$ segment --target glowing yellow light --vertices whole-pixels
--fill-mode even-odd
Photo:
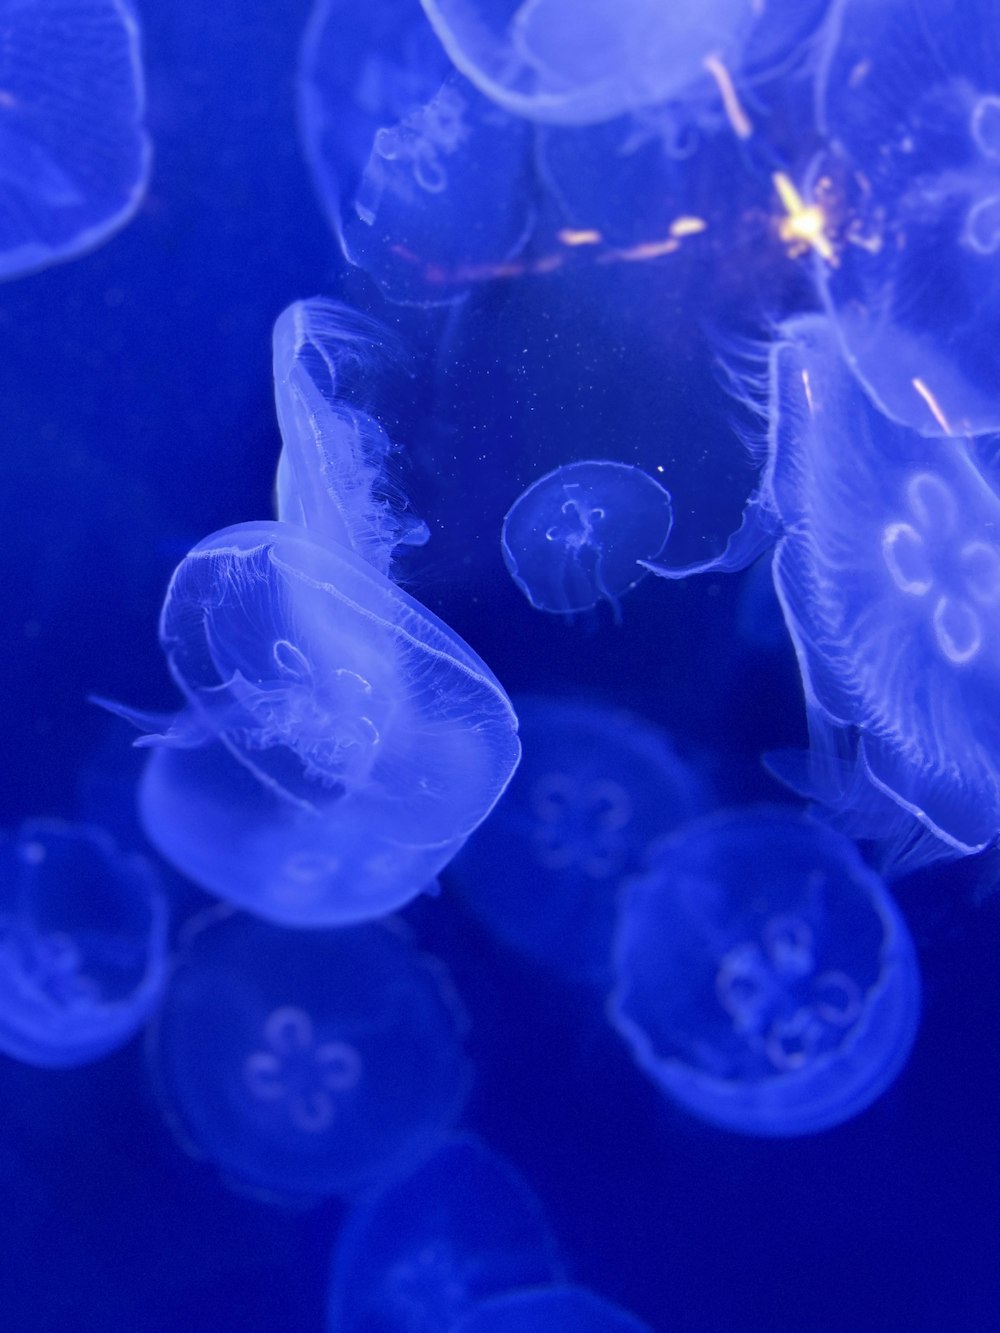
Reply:
[[[559,231],[558,238],[564,244],[570,246],[593,245],[599,243],[604,239],[599,231],[592,229],[576,229],[564,228]]]
[[[780,223],[780,233],[782,240],[794,246],[814,249],[823,259],[832,264],[836,262],[834,251],[826,234],[824,213],[818,205],[806,205],[792,182],[785,173],[777,172],[772,175],[772,180],[787,215]]]
[[[929,387],[919,378],[913,378],[911,382],[915,390],[925,403],[937,423],[945,433],[949,435],[953,434],[952,429],[943,411]]]
[[[734,133],[741,139],[747,139],[753,134],[753,126],[738,98],[731,76],[719,57],[711,53],[703,61],[704,66],[716,82],[727,118]]]
[[[645,242],[628,248],[615,251],[608,259],[629,262],[635,262],[653,259],[676,252],[680,247],[680,241],[671,237],[660,241]]]
[[[703,219],[692,216],[681,216],[671,223],[669,230],[671,236],[679,238],[699,234],[707,230],[708,225]]]

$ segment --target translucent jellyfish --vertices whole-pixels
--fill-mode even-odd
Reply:
[[[97,246],[128,221],[140,203],[149,175],[150,147],[143,127],[144,93],[138,22],[130,0],[9,0],[3,7],[0,53],[0,280],[77,256]]]
[[[705,810],[708,799],[701,779],[676,754],[667,736],[653,723],[616,707],[536,696],[515,699],[525,759],[495,812],[464,848],[448,875],[457,884],[468,907],[505,943],[568,978],[604,983],[608,978],[612,939],[622,880],[637,871],[651,842]]]
[[[631,884],[616,945],[616,986],[610,1002],[610,1015],[650,1079],[687,1111],[723,1129],[761,1136],[807,1135],[841,1123],[863,1111],[890,1086],[906,1062],[919,1022],[920,980],[912,938],[880,878],[864,864],[852,843],[836,832],[787,810],[729,812],[688,827],[663,844],[647,872]]]
[[[167,914],[164,896],[154,869],[143,858],[122,852],[107,834],[97,828],[48,820],[24,823],[16,835],[0,839],[0,1050],[21,1061],[46,1068],[73,1067],[98,1059],[127,1042],[146,1021],[159,998],[165,978]]]
[[[173,575],[160,619],[161,644],[188,706],[176,719],[158,719],[117,709],[140,724],[161,727],[142,742],[156,747],[141,784],[140,805],[146,833],[165,857],[202,887],[270,919],[293,924],[330,924],[375,918],[395,909],[425,889],[494,805],[518,763],[517,721],[506,696],[484,663],[444,624],[346,548],[321,541],[303,528],[267,522],[234,527],[208,537],[192,550]]]
[[[388,330],[347,307],[321,297],[293,303],[278,317],[273,334],[273,362],[276,408],[283,440],[276,485],[278,518],[345,546],[386,575],[397,545],[421,545],[428,538],[428,526],[408,512],[404,495],[392,477],[392,465],[397,449],[374,413],[400,355]]]
[[[327,1320],[329,1333],[450,1333],[463,1315],[491,1295],[560,1278],[555,1242],[538,1199],[512,1166],[477,1140],[464,1136],[451,1139],[433,1159],[380,1195],[356,1206],[345,1224],[335,1251]]]
[[[484,1302],[454,1325],[451,1333],[652,1333],[648,1326],[631,1314],[581,1287],[552,1286],[510,1292]]]
[[[589,460],[568,464],[540,478],[519,496],[504,519],[501,540],[502,555],[512,577],[534,608],[564,614],[592,609],[603,598],[618,615],[620,597],[637,585],[646,574],[639,562],[655,560],[667,542],[673,523],[671,495],[655,480],[636,466],[605,460]]]
[[[815,0],[772,0],[767,6],[751,0],[703,0],[701,4],[635,0],[616,5],[607,0],[521,0],[421,0],[428,18],[456,68],[499,105],[516,114],[539,121],[584,127],[659,103],[690,98],[708,79],[706,60],[712,57],[753,74],[773,69],[799,46],[817,23],[826,5]]]
[[[150,1030],[150,1068],[168,1123],[186,1150],[213,1163],[232,1184],[289,1200],[352,1194],[410,1170],[446,1136],[460,1110],[467,1087],[467,1071],[461,1048],[462,1012],[440,967],[416,953],[403,934],[382,924],[328,930],[287,931],[218,907],[188,929],[186,944],[174,968],[160,1014]]]
[[[1000,599],[1000,502],[992,465],[983,464],[965,438],[928,439],[882,415],[844,364],[829,321],[815,316],[790,321],[780,330],[772,353],[769,457],[761,489],[749,504],[742,526],[721,557],[688,570],[658,570],[672,578],[695,570],[740,568],[777,536],[773,577],[802,672],[811,736],[809,757],[776,756],[775,770],[799,790],[841,814],[846,831],[883,843],[888,863],[902,871],[943,855],[962,855],[983,849],[1000,833],[1000,650],[994,624]]]
[[[812,187],[826,214],[835,250],[832,262],[818,264],[821,286],[851,363],[880,406],[892,417],[926,434],[975,433],[1000,429],[1000,389],[993,357],[1000,334],[1000,9],[997,0],[968,0],[958,13],[948,0],[839,0],[824,56],[818,95],[819,116],[832,147],[814,165]]]
[[[366,270],[391,299],[427,305],[456,299],[471,282],[500,267],[522,248],[534,221],[530,127],[498,108],[446,64],[415,0],[369,7],[379,13],[363,16],[340,0],[320,0],[310,24],[301,73],[303,131],[317,187],[348,260]],[[393,25],[386,24],[383,8],[393,14]]]

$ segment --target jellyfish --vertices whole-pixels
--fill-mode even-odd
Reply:
[[[316,182],[346,258],[369,273],[391,299],[426,306],[458,299],[470,283],[499,271],[523,247],[534,222],[531,128],[489,101],[459,73],[449,71],[415,0],[390,5],[397,29],[376,46],[384,21],[373,16],[362,21],[359,34],[357,12],[331,0],[320,0],[310,25],[301,74],[303,130]],[[357,142],[347,139],[356,160],[346,167],[342,111],[349,130],[357,129]],[[357,51],[353,67],[345,61],[345,28],[351,31],[348,47]]]
[[[293,302],[277,319],[273,334],[273,362],[276,408],[283,441],[276,483],[278,519],[302,526],[355,552],[381,573],[388,574],[396,547],[420,545],[429,537],[427,526],[408,511],[405,498],[392,476],[391,466],[396,447],[375,415],[389,375],[401,355],[385,328],[346,306],[322,298]]]
[[[36,819],[0,839],[0,1050],[20,1061],[45,1068],[65,1068],[89,1064],[125,1044],[146,1022],[160,997],[165,979],[167,914],[164,894],[154,869],[143,857],[123,852],[104,831],[94,826]]]
[[[615,955],[616,980],[609,1007],[611,1019],[652,1081],[687,1112],[725,1130],[759,1136],[809,1135],[844,1122],[866,1109],[894,1082],[908,1058],[918,1027],[921,989],[916,954],[907,927],[884,884],[844,836],[791,810],[764,808],[721,813],[679,831],[660,846],[647,871],[632,881],[622,914]]]
[[[886,872],[903,873],[937,858],[968,855],[990,845],[1000,831],[1000,646],[994,640],[995,607],[1000,604],[1000,501],[992,461],[961,437],[929,439],[881,414],[845,365],[828,319],[809,315],[782,325],[771,353],[769,455],[761,487],[748,504],[742,525],[720,557],[685,569],[656,568],[665,576],[744,567],[775,539],[774,581],[802,673],[811,743],[807,757],[774,756],[770,766],[799,792],[829,807],[847,833],[881,843]]]
[[[382,922],[332,930],[294,931],[274,927],[242,913],[217,906],[189,925],[158,1016],[148,1035],[152,1082],[169,1125],[185,1149],[211,1163],[234,1186],[285,1200],[348,1196],[409,1171],[447,1136],[464,1102],[468,1073],[462,1050],[464,1014],[441,966],[417,953],[403,932]]]
[[[826,0],[774,0],[766,6],[750,0],[710,0],[699,5],[641,0],[616,5],[604,0],[570,4],[563,0],[524,0],[519,4],[489,0],[420,0],[431,24],[456,68],[490,98],[510,112],[537,121],[569,126],[589,126],[660,104],[688,100],[710,82],[707,61],[737,67],[758,78],[775,73],[807,39],[822,18]]]
[[[483,1300],[503,1291],[557,1281],[561,1275],[554,1241],[539,1200],[511,1164],[473,1137],[455,1136],[410,1176],[354,1207],[338,1240],[334,1256],[327,1321],[331,1333],[450,1333],[460,1318]]]
[[[707,808],[708,798],[701,778],[677,755],[668,736],[650,721],[613,706],[529,695],[515,699],[525,757],[519,770],[491,818],[478,830],[449,869],[449,883],[455,883],[469,909],[504,943],[571,980],[605,984],[609,976],[611,946],[621,883],[638,870],[651,843]]]
[[[131,218],[144,195],[152,156],[144,127],[144,89],[138,21],[130,0],[17,0],[4,6],[0,70],[0,278],[10,278],[72,258],[97,247]]]
[[[817,263],[820,287],[851,364],[881,409],[922,434],[945,436],[1000,429],[1000,394],[993,355],[1000,333],[1000,6],[996,0],[969,0],[958,14],[946,0],[838,0],[828,33],[818,86],[818,114],[831,146],[815,162],[809,185],[827,220],[833,253]]]
[[[315,925],[360,921],[387,914],[425,889],[497,801],[519,760],[516,718],[505,694],[487,667],[448,627],[345,547],[322,541],[303,527],[267,522],[232,527],[199,542],[174,573],[161,615],[160,640],[187,705],[175,719],[113,709],[153,732],[140,741],[154,750],[141,782],[140,809],[146,834],[167,860],[208,891],[279,923]]]
[[[651,1333],[650,1327],[625,1310],[580,1287],[555,1285],[514,1291],[484,1301],[455,1324],[451,1333]]]
[[[646,576],[640,561],[654,561],[665,545],[673,524],[672,496],[657,481],[635,466],[606,460],[588,460],[568,464],[540,478],[517,498],[504,520],[501,538],[502,556],[512,577],[534,608],[563,615],[591,609],[603,599],[619,614],[619,599]]]

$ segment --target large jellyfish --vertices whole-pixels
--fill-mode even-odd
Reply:
[[[382,923],[328,931],[287,931],[218,907],[188,929],[186,944],[172,974],[160,1014],[150,1032],[151,1073],[169,1124],[185,1148],[215,1165],[233,1184],[289,1200],[352,1194],[408,1171],[451,1130],[467,1090],[467,1070],[460,1044],[464,1017],[442,968],[417,954],[401,932]]]
[[[509,572],[531,604],[539,610],[563,614],[589,610],[605,599],[618,616],[620,598],[646,576],[641,561],[654,560],[664,548],[673,524],[672,498],[660,483],[636,466],[605,460],[587,460],[568,464],[538,479],[517,498],[505,518],[501,538],[502,553]]]
[[[512,1291],[485,1301],[453,1325],[452,1333],[653,1333],[646,1324],[628,1312],[581,1287],[554,1286]]]
[[[969,854],[990,845],[1000,832],[1000,647],[995,624],[1000,598],[1000,502],[992,464],[961,437],[928,439],[881,414],[843,362],[835,333],[826,318],[811,316],[790,321],[779,330],[770,358],[769,455],[762,484],[723,556],[685,570],[657,567],[668,578],[702,570],[741,568],[777,538],[773,576],[801,668],[811,737],[809,757],[775,756],[775,769],[796,788],[840,813],[846,831],[882,842],[889,863],[903,871],[940,856]]]
[[[16,835],[0,839],[0,1051],[36,1066],[58,1068],[82,1065],[107,1054],[128,1041],[146,1021],[160,997],[166,974],[167,905],[157,876],[146,859],[122,852],[100,828],[41,819],[23,824]]]
[[[463,1315],[493,1294],[558,1280],[560,1274],[555,1242],[538,1199],[510,1164],[477,1140],[463,1135],[452,1139],[415,1173],[353,1209],[338,1240],[333,1264],[327,1322],[330,1333],[450,1333]]]
[[[150,146],[143,126],[144,90],[138,22],[130,0],[5,0],[0,19],[0,279],[14,277],[78,255],[96,247],[130,219],[144,195],[150,167]]]
[[[994,364],[1000,329],[1000,6],[997,0],[969,0],[957,9],[947,0],[838,0],[818,85],[819,118],[832,147],[817,160],[811,186],[826,215],[835,253],[818,265],[823,291],[850,361],[884,411],[925,434],[949,435],[1000,429],[1000,386]]]
[[[448,881],[457,883],[468,907],[505,943],[570,979],[603,982],[608,978],[613,933],[622,881],[638,870],[651,843],[704,810],[708,801],[702,780],[675,752],[669,738],[652,723],[616,707],[530,695],[515,699],[525,759],[491,818],[477,831],[455,862]]]
[[[920,1017],[920,976],[910,933],[880,878],[863,863],[854,845],[843,836],[788,810],[750,810],[721,814],[684,829],[663,843],[647,872],[632,883],[622,915],[615,960],[617,979],[610,1007],[612,1019],[648,1076],[688,1112],[727,1130],[763,1136],[805,1135],[829,1128],[863,1111],[891,1085],[908,1058]]]

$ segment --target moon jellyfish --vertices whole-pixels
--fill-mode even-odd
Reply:
[[[572,980],[606,982],[621,882],[640,867],[650,843],[704,810],[707,800],[702,782],[675,752],[668,737],[652,723],[618,708],[529,695],[515,700],[525,758],[495,812],[466,845],[450,872],[469,908],[506,944]]]
[[[9,278],[74,257],[99,245],[132,217],[146,188],[151,152],[143,126],[144,91],[138,22],[130,0],[15,0],[3,6],[0,51],[0,278]]]
[[[773,0],[767,6],[748,0],[704,0],[700,5],[642,0],[619,4],[598,0],[570,4],[562,0],[421,0],[428,18],[456,68],[499,105],[518,116],[562,125],[587,126],[661,103],[688,99],[710,80],[705,65],[710,57],[759,77],[789,57],[816,25],[826,5],[818,0]]]
[[[351,1194],[405,1172],[437,1147],[458,1116],[467,1087],[467,1071],[461,1048],[462,1012],[440,967],[415,953],[402,933],[380,923],[334,930],[286,931],[245,916],[216,909],[195,925],[174,968],[159,1017],[150,1031],[151,1072],[169,1124],[186,1150],[211,1162],[235,1185],[289,1199]]]
[[[538,1199],[510,1164],[476,1139],[456,1136],[415,1173],[369,1201],[357,1205],[346,1221],[335,1251],[327,1323],[330,1333],[451,1333],[461,1316],[495,1293],[555,1281],[559,1276],[555,1244]]]
[[[567,1286],[552,1286],[511,1292],[484,1302],[454,1325],[451,1333],[652,1333],[647,1325],[626,1311],[583,1288]]]
[[[642,1068],[662,1091],[695,1116],[727,1130],[762,1136],[808,1135],[841,1123],[863,1111],[890,1086],[907,1060],[919,1022],[920,980],[914,947],[904,922],[880,878],[863,863],[854,845],[841,835],[792,812],[778,809],[731,812],[697,823],[664,842],[649,867],[630,887],[616,946],[616,982],[609,1013]]]
[[[830,31],[817,95],[820,119],[833,147],[814,166],[812,188],[825,213],[835,251],[832,263],[818,265],[822,289],[851,363],[880,406],[891,416],[925,434],[975,433],[1000,429],[1000,393],[993,360],[1000,330],[1000,9],[997,0],[969,0],[958,13],[948,0],[840,0]]]
[[[276,408],[283,441],[276,482],[278,519],[296,524],[354,551],[382,574],[388,574],[393,554],[398,545],[420,545],[428,539],[428,526],[408,512],[405,496],[392,479],[391,465],[398,450],[374,414],[394,364],[392,338],[384,327],[343,305],[320,298],[292,303],[277,319],[273,334],[273,366]]]
[[[107,834],[97,828],[41,819],[23,824],[17,834],[0,839],[0,1051],[28,1064],[52,1068],[79,1066],[100,1058],[127,1042],[144,1025],[160,996],[164,980],[167,920],[166,903],[156,874],[143,858],[122,852]]]
[[[593,608],[603,599],[619,614],[619,598],[638,584],[646,572],[639,562],[654,560],[665,546],[673,524],[672,496],[655,480],[636,466],[605,460],[589,460],[568,464],[540,478],[519,496],[504,519],[501,538],[502,555],[512,578],[534,607],[549,612],[568,614]]]
[[[387,914],[425,889],[494,805],[518,763],[517,721],[505,694],[485,664],[444,624],[346,548],[321,541],[301,527],[267,522],[236,526],[206,538],[191,551],[173,575],[161,616],[160,637],[173,676],[188,702],[178,718],[163,720],[117,710],[141,724],[159,723],[161,730],[139,742],[155,747],[140,788],[144,830],[165,857],[202,887],[274,921],[313,925],[358,921]]]

